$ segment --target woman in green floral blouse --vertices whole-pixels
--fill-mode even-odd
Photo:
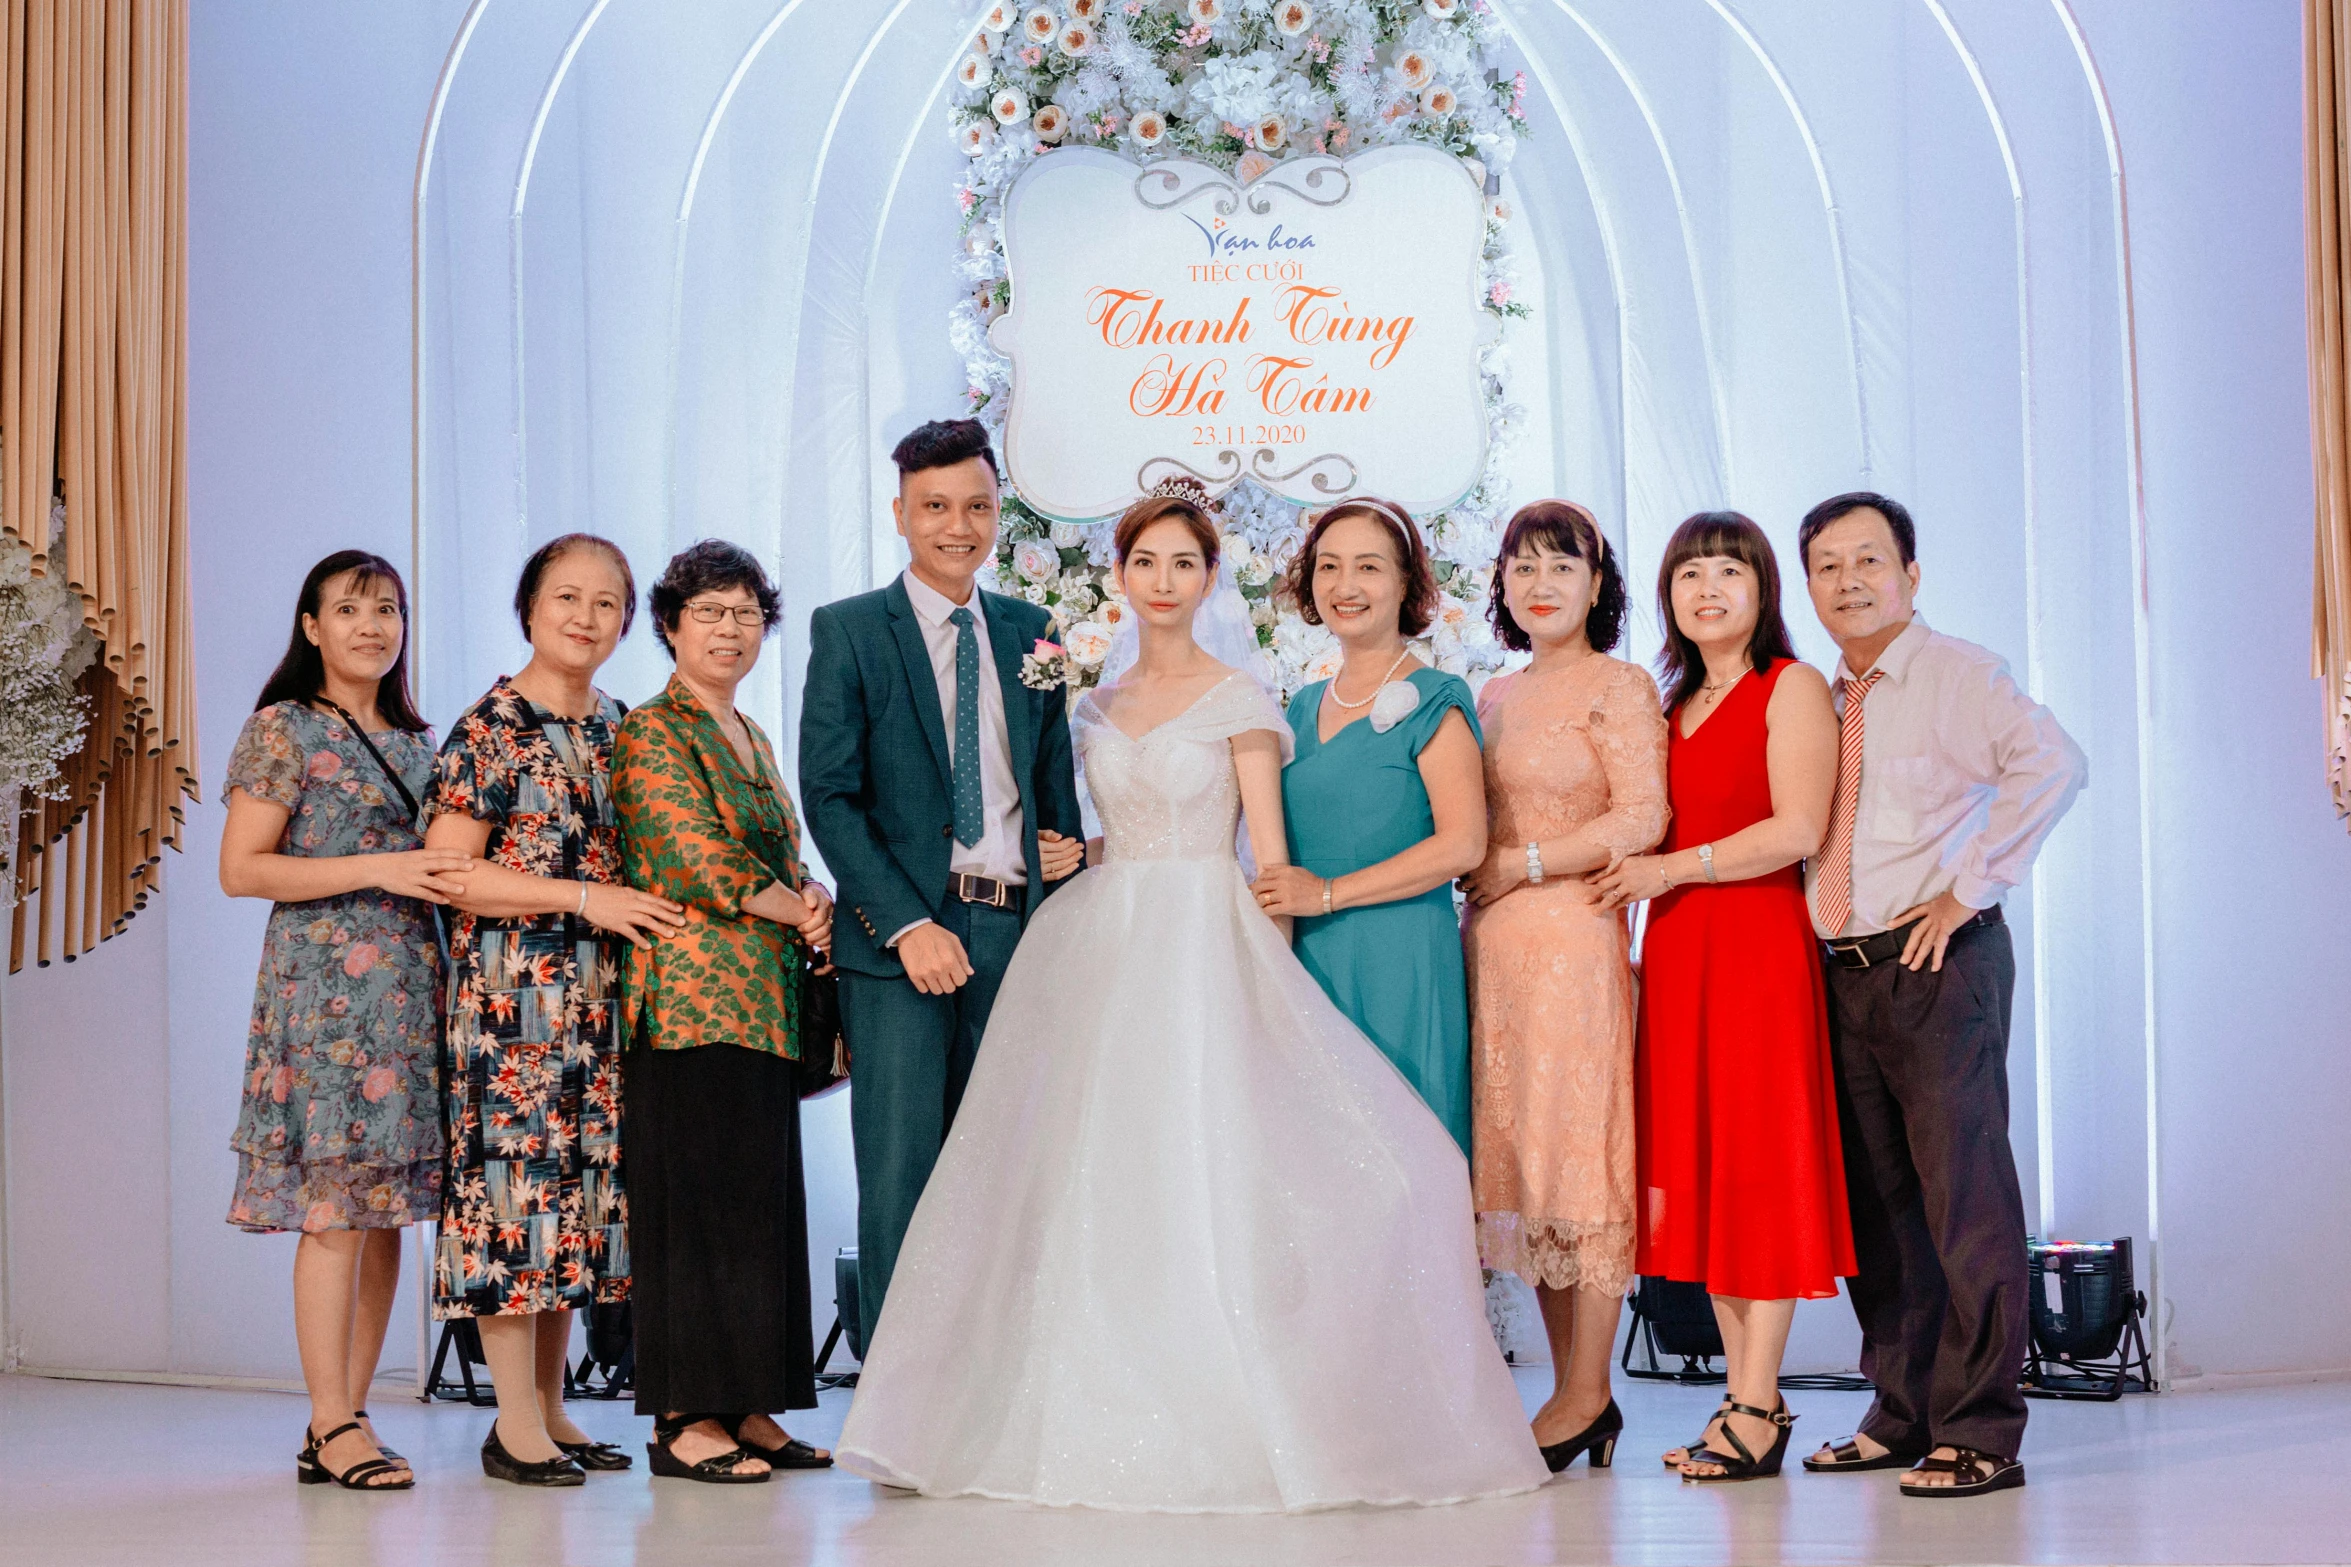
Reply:
[[[773,1412],[815,1406],[809,1280],[795,1062],[804,1047],[798,1016],[806,966],[828,962],[832,901],[801,866],[798,823],[766,735],[735,707],[735,693],[780,614],[780,599],[755,558],[734,545],[706,540],[675,556],[648,596],[657,634],[678,666],[665,691],[628,715],[616,740],[614,781],[629,882],[685,906],[686,929],[628,954],[624,1009],[624,1164],[631,1200],[637,1410],[657,1417],[653,1473],[722,1483],[765,1480],[773,1468],[826,1467],[831,1457],[784,1432]]]

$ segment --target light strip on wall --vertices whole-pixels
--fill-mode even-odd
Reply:
[[[2134,679],[2137,734],[2143,1018],[2148,1224],[2146,1288],[2157,1312],[2152,1332],[2154,1369],[2159,1384],[2168,1380],[2168,1335],[2164,1330],[2160,1238],[2161,1165],[2160,1161],[2159,1028],[2156,1006],[2156,879],[2152,842],[2154,755],[2148,551],[2135,322],[2135,298],[2125,168],[2110,97],[2070,0],[2049,0],[2068,37],[2098,113],[2108,166],[2119,295],[2119,328],[2125,405],[2126,485],[2130,501],[2130,541],[2136,591],[2132,594]]]
[[[2029,256],[2024,183],[2008,129],[1979,61],[1940,0],[1920,0],[1943,32],[1973,86],[1997,144],[2011,193],[2015,239],[2024,506],[2027,689],[2036,702],[2043,699],[2044,676],[2037,512],[2037,481]],[[2048,922],[2044,917],[2042,869],[2037,856],[2029,878],[2033,897],[2033,986],[2036,1160],[2038,1168],[2037,1230],[2045,1239],[2055,1236],[2057,1226],[2054,1049],[2049,982]]]
[[[430,172],[449,92],[489,0],[473,0],[456,31],[431,94],[421,136],[412,193],[411,294],[411,415],[412,479],[408,645],[419,699],[429,691],[426,665],[428,641],[424,631],[427,618],[425,500],[425,270],[423,257]],[[421,1397],[427,1385],[431,1354],[432,1268],[437,1224],[418,1225],[416,1389]]]

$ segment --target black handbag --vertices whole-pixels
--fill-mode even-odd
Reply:
[[[838,973],[817,975],[806,961],[797,969],[801,993],[798,1020],[799,1059],[795,1062],[798,1097],[803,1101],[814,1100],[846,1084],[849,1076],[848,1046],[842,1030]]]

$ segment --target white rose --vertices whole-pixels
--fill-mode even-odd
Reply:
[[[1127,614],[1127,607],[1124,601],[1116,597],[1106,597],[1093,618],[1100,624],[1115,632],[1124,622]]]
[[[1060,141],[1068,129],[1068,114],[1060,105],[1049,103],[1039,108],[1033,119],[1033,126],[1040,140],[1049,143]]]
[[[1071,18],[1082,21],[1093,21],[1102,13],[1106,0],[1069,0],[1068,8]]]
[[[1187,0],[1187,13],[1191,21],[1197,26],[1210,26],[1222,19],[1225,11],[1221,0]]]
[[[1113,637],[1109,630],[1096,621],[1080,622],[1068,630],[1063,643],[1070,660],[1084,668],[1096,668],[1103,662],[1111,648]]]
[[[1433,76],[1433,67],[1427,55],[1419,50],[1406,50],[1395,58],[1395,68],[1406,85],[1416,91],[1427,85]]]
[[[956,134],[957,143],[967,156],[976,158],[987,151],[996,141],[994,127],[985,121],[973,121],[961,127]]]
[[[1135,116],[1131,124],[1131,131],[1138,145],[1147,148],[1158,145],[1166,137],[1167,123],[1163,115],[1155,110],[1145,110]]]
[[[1443,117],[1451,115],[1457,107],[1457,99],[1453,90],[1441,83],[1431,82],[1422,92],[1420,102],[1424,112],[1435,117]]]
[[[957,74],[958,83],[966,89],[977,89],[988,81],[992,73],[990,61],[983,55],[973,53],[965,55],[958,65]]]
[[[1016,88],[1006,87],[994,96],[990,105],[991,112],[998,123],[1009,127],[1028,119],[1029,107],[1024,94]]]
[[[1451,20],[1459,10],[1460,0],[1423,0],[1423,8],[1426,15],[1435,20],[1442,21]]]
[[[1060,570],[1059,553],[1042,541],[1031,539],[1017,542],[1012,550],[1012,564],[1019,577],[1028,582],[1045,582],[1057,577]]]
[[[1255,129],[1259,147],[1270,152],[1280,150],[1286,143],[1287,129],[1283,119],[1277,115],[1269,115],[1260,120]]]
[[[1033,43],[1042,44],[1052,40],[1059,26],[1058,19],[1049,7],[1038,6],[1027,13],[1022,23],[1023,34]]]
[[[1091,49],[1095,41],[1092,28],[1083,22],[1073,22],[1059,29],[1057,41],[1059,49],[1072,58],[1085,56]]]
[[[995,0],[978,24],[984,32],[999,34],[1009,31],[1013,24],[1016,11],[1014,0]]]
[[[1286,0],[1275,7],[1274,18],[1277,30],[1285,36],[1295,37],[1305,32],[1312,22],[1314,13],[1311,5],[1305,0]]]

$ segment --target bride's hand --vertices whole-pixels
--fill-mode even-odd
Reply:
[[[1327,882],[1324,878],[1295,865],[1266,866],[1251,887],[1262,911],[1274,917],[1319,916],[1329,911],[1325,903]]]
[[[1059,881],[1076,873],[1083,865],[1087,848],[1082,840],[1067,837],[1049,829],[1040,829],[1037,835],[1042,876],[1048,881]]]

